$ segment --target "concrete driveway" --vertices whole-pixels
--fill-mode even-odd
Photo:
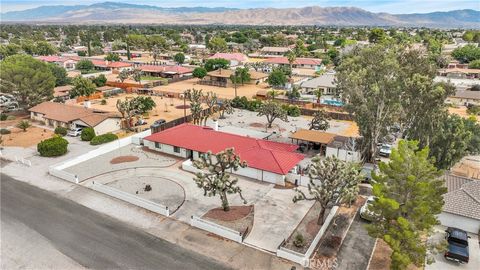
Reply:
[[[435,263],[430,265],[426,265],[425,270],[440,270],[438,269],[447,270],[475,270],[480,269],[480,250],[478,236],[479,235],[469,234],[470,237],[469,242],[469,264],[460,264],[447,260],[443,257],[443,253],[435,255]],[[444,231],[446,228],[442,226],[438,226],[435,228],[436,234],[431,238],[436,239],[443,239],[445,235]]]
[[[271,252],[275,252],[284,239],[288,238],[314,203],[313,201],[301,201],[293,204],[292,199],[295,193],[293,189],[276,189],[272,188],[268,193],[255,204],[255,215],[253,228],[250,233],[244,241],[246,243]]]

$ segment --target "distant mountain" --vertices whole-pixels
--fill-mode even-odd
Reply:
[[[66,23],[88,24],[97,23],[154,24],[218,24],[241,25],[325,25],[348,26],[416,26],[447,28],[461,27],[480,28],[480,11],[472,10],[458,10],[446,12],[436,12],[421,14],[401,14],[397,15],[385,13],[373,13],[356,7],[328,7],[324,8],[316,6],[300,8],[286,8],[282,9],[272,8],[236,9],[220,7],[216,8],[194,7],[165,8],[156,6],[109,2],[87,5],[65,6],[43,6],[32,9],[2,13],[0,18],[4,22]]]

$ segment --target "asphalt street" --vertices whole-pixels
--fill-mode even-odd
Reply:
[[[1,218],[3,224],[19,224],[36,234],[62,254],[84,267],[92,269],[227,269],[229,268],[210,258],[185,249],[107,216],[49,192],[16,180],[1,173]],[[5,243],[4,240],[15,239],[6,234],[19,233],[22,231],[6,230],[2,228],[2,246],[16,243]],[[30,252],[42,255],[42,251],[30,247],[22,251],[22,255],[27,256],[27,261]],[[3,259],[9,254],[2,254]],[[55,263],[50,261],[50,265],[55,266]]]

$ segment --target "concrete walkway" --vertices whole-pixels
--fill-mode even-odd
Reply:
[[[293,204],[292,199],[295,193],[293,189],[276,189],[272,188],[264,197],[255,204],[255,215],[253,228],[245,240],[245,243],[258,247],[270,252],[275,252],[284,239],[288,238],[297,226],[313,204],[313,201],[301,201]]]

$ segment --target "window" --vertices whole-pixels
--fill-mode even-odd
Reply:
[[[176,146],[174,146],[174,152],[176,153],[180,153],[180,148]]]
[[[155,148],[161,148],[160,143],[159,142],[155,142]]]

